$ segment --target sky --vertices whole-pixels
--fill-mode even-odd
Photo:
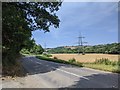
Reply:
[[[85,37],[82,41],[89,42],[83,45],[94,45],[111,43],[118,42],[118,3],[116,2],[63,2],[61,8],[60,6],[60,10],[56,13],[60,20],[61,21],[60,24],[59,28],[50,27],[50,32],[46,33],[43,32],[45,31],[39,30],[32,32],[32,38],[34,38],[37,44],[43,45],[42,46],[44,49],[45,47],[45,43],[47,48],[52,48],[62,46],[75,46],[77,45],[79,33],[81,33],[81,35]]]

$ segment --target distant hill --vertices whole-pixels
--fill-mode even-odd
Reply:
[[[82,52],[89,53],[99,53],[114,54],[120,54],[120,43],[112,43],[110,44],[103,44],[91,46],[83,46],[85,47],[78,46],[80,47],[76,46],[64,46],[53,48],[49,48],[47,49],[48,53],[78,53],[78,49],[81,54]]]
[[[79,46],[62,46],[65,48],[75,49]]]

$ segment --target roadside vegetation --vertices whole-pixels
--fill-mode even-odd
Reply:
[[[91,68],[96,69],[107,71],[113,72],[120,73],[120,61],[119,60],[117,61],[113,61],[106,58],[101,58],[103,59],[97,59],[95,62],[91,63],[83,63],[83,66]]]
[[[74,58],[69,60],[69,61],[62,60],[57,58],[57,57],[50,58],[51,55],[39,55],[35,57],[41,60],[45,60],[54,62],[59,63],[68,64],[77,66],[82,67],[83,66],[82,63],[78,62],[76,62],[76,60]]]
[[[16,58],[15,61],[17,62],[12,62],[11,60],[8,62],[11,62],[7,64],[6,62],[7,66],[8,67],[4,67],[4,74],[2,70],[2,76],[9,76],[13,77],[18,76],[23,77],[21,76],[26,76],[26,72],[22,65],[20,60],[22,56],[23,57],[24,56],[19,54]],[[3,66],[2,67],[3,69]]]
[[[115,65],[115,66],[110,65],[98,64],[90,63],[86,63],[82,65],[85,67],[101,70],[106,71],[107,71],[115,73],[120,73],[120,66]]]
[[[44,50],[41,45],[37,45],[35,42],[33,45],[34,46],[29,49],[25,48],[23,48],[20,52],[21,54],[28,55],[34,55],[41,54],[45,51]]]
[[[68,61],[59,59],[57,57],[53,57],[52,59],[52,56],[48,54],[49,55],[39,55],[35,57],[42,60],[45,60],[59,63],[68,64],[69,64],[82,67],[86,67],[100,70],[108,71],[116,73],[120,73],[120,61],[112,61],[106,58],[97,59],[95,62],[89,63],[83,63],[79,62],[75,59],[73,58],[69,60]]]

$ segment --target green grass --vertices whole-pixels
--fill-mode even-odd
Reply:
[[[41,56],[36,56],[36,58],[43,60],[51,61],[54,62],[66,64],[69,64],[77,66],[82,67],[82,63],[78,62],[71,62],[59,59],[55,58],[54,59],[52,58],[47,57],[43,55],[39,55]]]
[[[83,66],[86,67],[100,70],[108,71],[116,73],[120,73],[120,66],[116,65],[115,66],[111,65],[100,64],[88,63],[84,63]]]
[[[43,56],[48,57],[52,57],[52,55],[50,54],[42,54]]]
[[[42,54],[25,54],[21,53],[21,55],[26,56],[40,56]]]
[[[102,59],[97,59],[95,62],[91,63],[83,63],[84,68],[85,67],[89,67],[90,68],[102,70],[107,71],[118,73],[120,73],[120,61],[112,61],[106,58],[100,58]]]

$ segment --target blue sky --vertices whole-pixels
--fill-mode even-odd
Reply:
[[[44,46],[46,42],[46,47],[49,48],[61,46],[69,46],[73,45],[73,46],[77,45],[79,32],[85,37],[83,40],[89,43],[85,44],[86,45],[90,45],[105,44],[109,43],[118,42],[118,17],[117,2],[63,2],[62,7],[61,5],[59,12],[58,10],[57,14],[61,22],[60,23],[60,27],[56,29],[56,28],[51,27],[50,30],[50,32],[46,33],[40,30],[35,31],[32,33],[33,35],[32,37],[34,38],[37,44],[41,44],[44,48]]]

